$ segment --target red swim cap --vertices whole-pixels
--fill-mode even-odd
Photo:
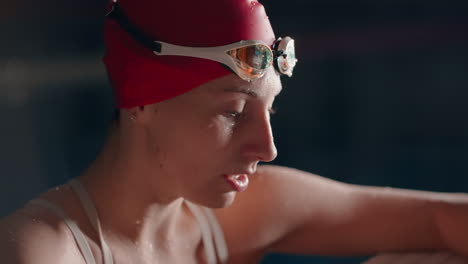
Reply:
[[[244,40],[260,40],[271,46],[276,39],[267,16],[262,5],[254,0],[201,0],[118,0],[119,6],[129,21],[149,38],[178,45],[197,47],[207,47],[224,45]],[[172,56],[158,56],[135,40],[114,19],[106,19],[104,29],[106,53],[103,59],[115,94],[118,108],[129,108],[154,103],[180,95],[206,82],[232,73],[217,62],[190,57]]]

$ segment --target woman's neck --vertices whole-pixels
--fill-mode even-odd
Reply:
[[[171,197],[158,195],[158,189],[164,188],[164,181],[157,181],[164,178],[155,176],[149,169],[144,167],[144,162],[138,159],[131,147],[124,145],[120,139],[120,134],[118,130],[113,131],[101,154],[83,175],[78,177],[90,195],[92,200],[95,204],[105,236],[113,236],[119,239],[128,240],[136,244],[142,245],[151,240],[155,244],[161,243],[165,245],[176,237],[185,243],[198,243],[200,236],[196,222],[181,197]]]

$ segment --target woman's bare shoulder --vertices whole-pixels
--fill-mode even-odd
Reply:
[[[72,236],[67,232],[66,227],[58,218],[49,213],[37,208],[32,208],[29,206],[25,206],[0,220],[0,256],[2,256],[2,263],[8,264],[12,263],[25,264],[33,263],[38,264],[46,263],[50,264],[59,263],[74,263],[69,261],[74,254],[74,247],[69,246],[74,242]]]

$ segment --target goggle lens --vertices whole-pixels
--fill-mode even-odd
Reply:
[[[283,55],[278,56],[277,61],[278,67],[280,72],[285,75],[292,76],[292,72],[297,62],[296,55],[295,57],[295,52],[294,41],[293,40],[288,42],[282,54]]]
[[[268,46],[264,45],[252,45],[238,48],[227,51],[227,54],[232,57],[237,65],[242,71],[246,73],[247,77],[254,79],[260,77],[264,74],[266,69],[271,65],[273,60],[273,56],[272,52]]]

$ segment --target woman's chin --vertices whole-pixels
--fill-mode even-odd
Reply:
[[[231,191],[229,192],[223,193],[220,195],[215,196],[217,197],[206,197],[202,201],[196,202],[199,204],[209,208],[224,208],[228,207],[233,203],[235,199],[236,193],[235,191]]]
[[[216,207],[211,207],[214,208],[225,208],[231,206],[234,201],[236,196],[236,192],[235,191],[232,191],[225,193],[222,195],[222,199],[219,200],[220,204],[220,206]]]

